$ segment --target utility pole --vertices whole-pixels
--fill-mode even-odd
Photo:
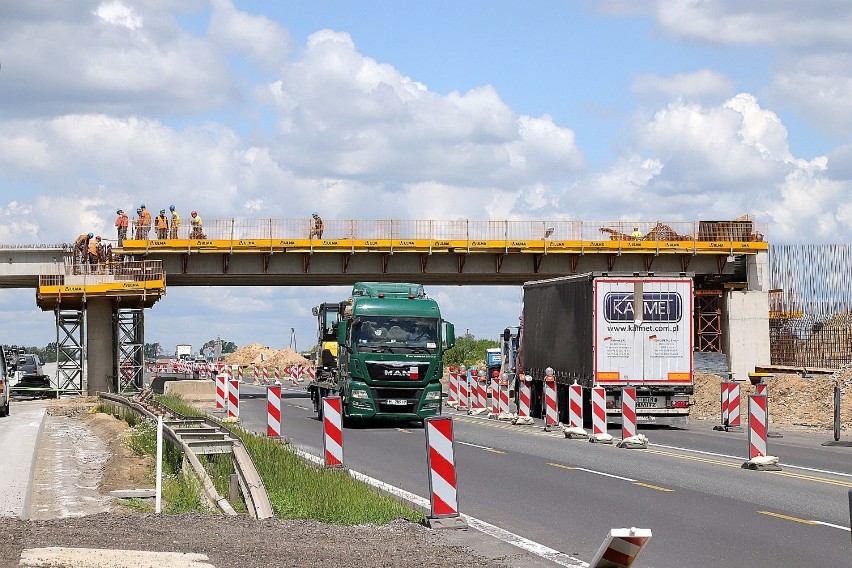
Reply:
[[[297,351],[297,346],[295,329],[291,326],[291,330],[290,343],[289,348],[294,351]]]

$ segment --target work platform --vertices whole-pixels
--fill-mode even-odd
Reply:
[[[120,262],[109,265],[87,265],[58,263],[52,266],[44,267],[40,275],[36,296],[37,305],[44,311],[53,311],[57,309],[82,309],[89,300],[106,298],[116,300],[122,308],[149,308],[166,293],[165,272],[160,261],[149,260]]]
[[[310,238],[312,222],[301,219],[222,219],[205,222],[200,233],[188,226],[187,221],[163,238],[134,226],[130,228],[130,236],[117,251],[127,254],[166,253],[232,254],[237,253],[404,253],[581,254],[712,254],[754,254],[768,250],[764,228],[751,220],[679,222],[627,222],[545,221],[331,220],[326,222],[322,238]]]

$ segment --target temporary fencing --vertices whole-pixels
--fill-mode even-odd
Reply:
[[[227,416],[230,419],[239,419],[239,400],[240,382],[232,379],[229,383],[228,395]]]
[[[460,521],[458,502],[454,444],[453,421],[451,417],[436,416],[425,419],[426,440],[428,455],[430,506],[430,526],[434,523],[440,524],[442,519],[456,519]]]
[[[622,438],[626,439],[637,435],[636,412],[636,391],[635,387],[622,387]]]
[[[223,411],[226,404],[227,382],[227,377],[223,374],[217,374],[216,378],[215,401],[215,409],[218,411]]]
[[[611,529],[610,531],[590,563],[590,568],[629,568],[648,541],[653,536],[650,529],[635,528]]]
[[[270,437],[281,437],[281,386],[269,386],[267,389],[267,435]]]
[[[323,409],[323,440],[325,464],[326,467],[342,467],[344,463],[343,448],[342,421],[342,399],[338,396],[333,397],[325,397],[322,399]]]

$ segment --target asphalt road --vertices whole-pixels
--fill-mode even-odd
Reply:
[[[685,429],[643,428],[653,444],[648,450],[630,450],[566,439],[560,434],[543,432],[541,426],[520,427],[459,414],[455,418],[456,455],[460,510],[468,514],[588,562],[610,528],[633,526],[652,529],[654,535],[637,564],[659,568],[690,566],[794,566],[823,567],[852,566],[848,493],[852,487],[852,449],[819,446],[828,436],[784,431],[784,437],[769,439],[770,454],[779,455],[782,464],[796,464],[776,473],[742,470],[746,445],[745,433],[713,432],[711,423],[697,422]],[[425,438],[422,427],[414,423],[379,423],[344,429],[344,452],[347,466],[419,495],[428,496]],[[284,391],[282,403],[282,431],[296,445],[319,455],[322,447],[322,428],[303,389]],[[261,387],[243,386],[240,418],[245,427],[265,433],[265,395]]]

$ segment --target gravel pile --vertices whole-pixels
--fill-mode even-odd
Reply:
[[[24,521],[6,518],[0,525],[0,566],[17,566],[22,549],[51,546],[204,553],[217,568],[244,568],[278,566],[357,568],[417,567],[456,568],[460,566],[497,567],[506,565],[477,556],[464,548],[447,544],[441,533],[404,520],[398,520],[381,527],[369,525],[351,527],[328,525],[307,521],[254,520],[247,518],[200,514],[165,516],[132,514],[126,515],[99,514],[81,518],[69,518],[44,521]]]

